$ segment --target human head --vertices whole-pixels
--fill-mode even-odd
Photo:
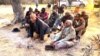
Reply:
[[[53,8],[54,9],[58,9],[58,5],[54,5]]]
[[[29,11],[33,11],[34,10],[30,7],[29,6]]]
[[[56,14],[57,16],[57,12],[56,12],[51,13],[55,16]]]
[[[35,22],[37,18],[36,19],[36,14],[32,12],[30,15],[30,19],[33,24]]]
[[[64,14],[64,7],[60,6],[62,7],[58,7],[58,13],[62,14],[63,12]]]
[[[70,20],[65,20],[65,22],[63,22],[65,28],[66,27],[70,27],[72,25],[72,21]]]
[[[31,12],[27,12],[26,15],[26,16],[30,16]]]
[[[47,7],[50,8],[51,8],[51,4],[48,3]]]
[[[42,8],[41,11],[43,13],[46,11],[45,8]]]
[[[84,11],[81,12],[82,15],[86,15],[86,12]]]
[[[39,11],[36,7],[34,11],[35,12],[39,12]]]
[[[70,16],[70,12],[66,12],[65,15],[66,16]]]
[[[81,15],[79,14],[80,13],[76,14],[74,18],[77,20],[80,19]]]

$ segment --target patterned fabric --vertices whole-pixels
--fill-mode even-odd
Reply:
[[[64,41],[67,41],[71,39],[71,38],[75,38],[76,37],[76,33],[75,30],[72,25],[70,27],[64,28],[63,28],[61,32],[57,33],[54,37],[55,38],[54,41],[60,40],[60,39]],[[71,24],[72,24],[72,23],[71,22]]]
[[[67,36],[68,33],[70,33],[70,28],[65,28],[67,29],[64,29],[63,28],[61,37],[62,39]],[[66,32],[67,31],[69,32]]]

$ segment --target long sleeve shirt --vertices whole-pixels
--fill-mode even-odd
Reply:
[[[73,27],[67,27],[69,28],[64,28],[61,32],[57,33],[54,37],[54,40],[52,41],[64,41],[64,42],[68,41],[72,39],[75,39],[76,35],[75,30]]]
[[[31,23],[30,25],[30,29],[31,33],[29,34],[33,35],[33,32],[35,32],[39,34],[39,37],[44,37],[44,35],[46,31],[49,27],[47,24],[40,19],[37,19],[35,23]]]

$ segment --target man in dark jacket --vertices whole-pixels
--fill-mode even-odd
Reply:
[[[26,22],[27,23],[30,23],[30,13],[33,12],[33,9],[30,7],[28,11],[26,13],[25,17],[22,21],[22,27],[21,28],[25,27]]]
[[[68,12],[66,12],[64,16],[63,16],[61,20],[72,20],[73,22],[73,16]]]
[[[30,28],[28,29],[30,30],[29,33],[29,37],[33,37],[33,33],[36,32],[38,35],[39,33],[39,38],[40,40],[44,40],[44,36],[47,32],[48,34],[49,28],[49,27],[45,22],[40,19],[36,18],[36,14],[35,13],[31,13],[30,16],[31,23],[29,25]]]
[[[29,26],[30,22],[31,24],[30,15],[33,11],[34,10],[30,7],[28,11],[26,13],[25,18],[23,24],[23,28],[24,26],[27,32],[27,34],[30,30],[29,29],[30,27]],[[28,34],[28,35],[29,35],[30,34]],[[28,36],[27,35],[27,37],[28,37]]]
[[[60,16],[56,13],[58,12],[52,12],[52,14],[50,16],[48,25],[52,28],[55,22],[59,17]]]
[[[55,22],[53,28],[57,28],[57,30],[60,26],[60,30],[62,25],[61,21],[70,20],[72,20],[73,23],[73,16],[68,12],[66,12],[64,16],[60,18],[60,16]]]

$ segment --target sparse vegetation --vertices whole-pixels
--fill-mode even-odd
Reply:
[[[89,46],[89,45],[84,49],[84,52],[83,56],[88,56],[92,55],[93,51],[92,50],[92,46]]]
[[[100,35],[93,36],[93,39],[89,39],[91,40],[91,44],[89,46],[88,44],[86,48],[84,48],[84,52],[83,56],[93,56],[94,51],[99,51],[98,54],[99,52],[98,56],[100,55]],[[96,48],[92,47],[95,45],[98,47]]]
[[[93,44],[97,45],[98,49],[100,49],[100,35],[99,34],[95,36],[92,36],[95,38],[91,39],[92,43],[95,43]]]

